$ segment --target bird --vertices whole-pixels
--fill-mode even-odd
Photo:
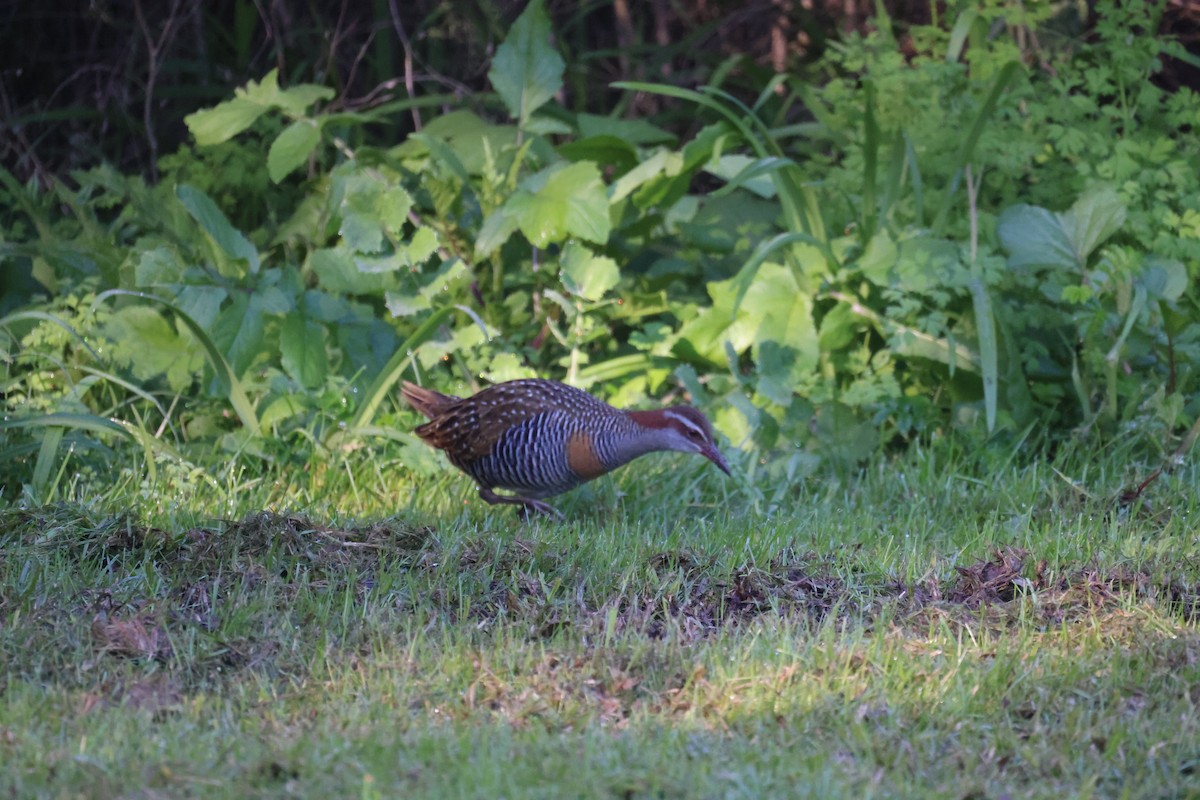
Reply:
[[[543,500],[608,473],[644,454],[661,450],[701,454],[729,476],[730,468],[714,442],[711,425],[702,412],[685,405],[649,410],[620,410],[579,389],[557,381],[536,378],[500,382],[464,398],[442,393],[405,381],[400,392],[405,401],[429,420],[413,431],[428,445],[444,451],[451,463],[478,483],[480,498],[490,504],[515,504],[520,515],[543,514],[562,520],[562,515]],[[513,494],[496,494],[496,488]]]

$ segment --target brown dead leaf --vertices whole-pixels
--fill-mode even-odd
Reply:
[[[960,578],[947,596],[950,601],[973,605],[994,602],[1009,602],[1015,598],[1019,586],[1026,582],[1020,574],[1024,561],[1029,554],[1027,550],[1015,547],[1003,547],[996,550],[994,559],[987,561],[980,561],[966,567],[954,567]]]
[[[123,619],[111,619],[103,613],[94,618],[92,625],[92,633],[96,640],[99,648],[102,652],[133,658],[142,658],[164,660],[170,657],[173,651],[165,630],[150,616],[134,616]]]

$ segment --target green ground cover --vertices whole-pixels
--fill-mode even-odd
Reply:
[[[1195,473],[1165,475],[1131,506],[1116,500],[1135,472],[1112,464],[1079,471],[1093,495],[1048,467],[1001,470],[985,484],[965,467],[923,451],[867,470],[853,484],[796,487],[791,507],[769,515],[754,512],[745,489],[702,467],[659,456],[567,498],[568,522],[526,524],[476,502],[461,477],[419,486],[396,483],[386,464],[364,457],[357,468],[230,482],[221,505],[211,484],[182,489],[168,504],[118,483],[102,501],[3,512],[0,522],[1,791],[8,796],[841,797],[1179,797],[1200,793],[1200,648]],[[420,498],[397,514],[395,496]]]

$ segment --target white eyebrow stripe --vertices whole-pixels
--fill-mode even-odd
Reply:
[[[708,438],[703,428],[690,419],[670,409],[666,409],[662,412],[664,416],[677,421],[699,433],[703,437]]]

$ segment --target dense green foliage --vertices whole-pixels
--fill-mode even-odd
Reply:
[[[366,437],[391,436],[411,470],[435,464],[408,435],[394,433],[391,387],[407,371],[456,393],[529,373],[564,379],[628,405],[680,385],[713,416],[719,432],[748,453],[744,468],[773,476],[749,501],[772,507],[807,473],[848,470],[876,452],[948,434],[997,443],[1005,454],[1081,433],[1099,443],[1123,436],[1153,458],[1175,448],[1170,439],[1196,417],[1200,330],[1196,286],[1200,256],[1194,164],[1200,163],[1200,140],[1190,135],[1200,104],[1191,90],[1163,91],[1151,81],[1164,54],[1177,48],[1141,23],[1162,5],[1101,3],[1093,40],[1022,49],[1008,32],[1051,25],[1046,15],[1014,18],[1008,5],[990,4],[913,32],[905,55],[883,18],[874,33],[833,44],[809,77],[775,76],[752,101],[724,89],[725,71],[699,90],[632,82],[615,88],[660,96],[698,120],[692,128],[576,112],[556,104],[568,71],[541,3],[535,1],[514,22],[487,73],[495,94],[460,101],[434,96],[358,110],[326,110],[334,91],[302,82],[283,88],[275,71],[186,120],[195,144],[160,159],[154,185],[107,167],[77,172],[45,193],[0,172],[0,255],[6,275],[0,327],[5,413],[0,439],[6,497],[22,486],[34,501],[54,495],[66,466],[86,477],[90,457],[128,451],[154,479],[157,465],[207,464],[215,450],[297,462]],[[418,133],[389,142],[389,123],[418,106],[437,106]]]

